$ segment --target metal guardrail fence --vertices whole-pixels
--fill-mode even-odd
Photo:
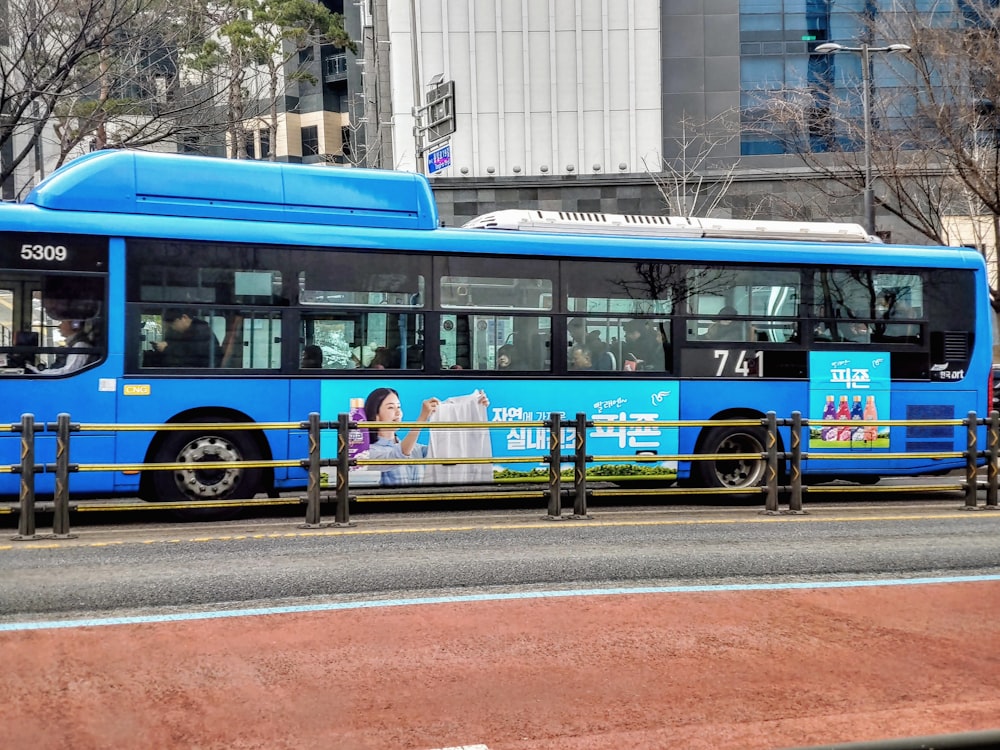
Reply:
[[[760,453],[621,455],[592,455],[587,452],[587,430],[620,428],[628,422],[589,420],[583,412],[564,424],[561,413],[552,412],[549,419],[535,422],[352,422],[348,413],[339,414],[337,422],[321,422],[316,412],[304,422],[258,423],[73,424],[69,414],[60,414],[56,423],[36,424],[33,414],[23,414],[20,424],[0,425],[0,431],[21,434],[20,464],[0,466],[0,473],[20,474],[19,527],[15,540],[37,539],[35,477],[39,473],[54,473],[52,538],[69,538],[69,486],[72,473],[91,471],[180,471],[243,468],[304,468],[307,474],[306,497],[276,501],[288,504],[306,503],[304,528],[350,525],[349,501],[378,501],[513,498],[546,500],[548,519],[588,518],[587,499],[612,496],[727,495],[760,492],[764,498],[763,514],[802,513],[805,495],[864,491],[868,493],[964,491],[964,510],[998,509],[998,461],[1000,457],[1000,414],[994,410],[985,420],[970,411],[965,419],[919,420],[851,420],[852,427],[879,426],[965,426],[966,450],[940,453],[826,452],[813,454],[812,458],[866,460],[929,458],[964,458],[965,480],[949,484],[908,485],[904,487],[804,486],[801,462],[811,457],[802,447],[803,429],[808,436],[809,422],[796,411],[786,420],[769,411],[763,419],[642,421],[642,428],[763,427],[766,433],[766,450]],[[545,490],[534,486],[499,492],[478,487],[472,492],[439,487],[409,492],[350,494],[349,479],[351,468],[369,465],[468,464],[495,464],[496,458],[361,459],[349,457],[349,434],[351,430],[388,428],[455,429],[507,429],[511,427],[548,429],[547,454],[502,458],[504,463],[547,464],[548,476]],[[70,462],[70,440],[73,433],[92,431],[203,431],[208,430],[308,430],[308,455],[301,459],[185,463],[75,464]],[[625,488],[589,487],[586,468],[588,464],[617,462],[730,461],[738,459],[766,461],[765,482],[754,488],[693,488],[683,487]],[[232,499],[141,504],[130,508],[185,509],[254,506],[262,501]],[[35,464],[35,434],[45,431],[56,432],[55,463]],[[335,521],[323,524],[321,512],[323,496],[322,468],[337,468],[333,491],[324,499],[335,502]],[[321,431],[333,429],[337,436],[336,459],[320,458]],[[563,490],[562,466],[573,466],[572,489]],[[563,429],[573,434],[573,453],[563,454]],[[780,450],[779,427],[789,427],[790,445]],[[987,447],[978,448],[977,427],[987,427]],[[985,481],[978,480],[979,459],[985,459],[987,471]],[[573,514],[563,515],[563,497],[572,501]],[[986,489],[986,505],[978,506],[977,492]],[[783,497],[787,499],[787,509],[779,507]],[[77,502],[73,507],[78,510],[87,507]],[[787,477],[778,468],[787,467]]]

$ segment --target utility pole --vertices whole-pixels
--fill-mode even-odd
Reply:
[[[422,133],[420,127],[421,95],[420,72],[420,64],[417,34],[416,0],[409,0],[411,41],[411,57],[413,98],[412,115],[414,120],[413,131],[414,143],[415,171],[420,174],[424,174]]]

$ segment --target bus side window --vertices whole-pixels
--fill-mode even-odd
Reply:
[[[420,314],[377,312],[338,313],[311,313],[302,315],[299,332],[300,353],[306,346],[318,346],[323,352],[323,368],[331,370],[364,369],[396,369],[419,370],[423,368],[424,349],[423,344],[423,318]]]
[[[547,316],[485,312],[471,314],[443,315],[439,334],[441,369],[468,369],[491,372],[513,372],[542,371],[547,369],[551,321]]]
[[[346,315],[327,316],[323,315],[310,315],[302,317],[299,334],[300,352],[307,350],[314,352],[318,349],[322,365],[310,365],[300,357],[300,367],[322,367],[326,369],[353,369],[361,366],[362,359],[370,362],[374,348],[365,346],[363,352],[361,347],[354,344],[361,336],[357,317]]]

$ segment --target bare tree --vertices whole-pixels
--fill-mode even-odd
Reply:
[[[889,215],[936,243],[947,244],[949,217],[955,215],[991,217],[985,224],[996,229],[1000,215],[1000,63],[1000,9],[996,0],[961,0],[946,7],[908,0],[896,0],[888,11],[859,17],[861,40],[838,40],[848,45],[864,42],[877,46],[895,42],[911,46],[910,54],[871,54],[870,87],[870,148],[872,172],[876,178],[875,203],[879,215]],[[857,70],[847,88],[834,89],[831,67],[825,84],[816,80],[770,92],[761,92],[757,108],[744,111],[744,127],[782,142],[787,153],[794,154],[820,178],[812,183],[831,199],[862,196],[866,172],[861,56],[853,53],[813,57],[813,65],[840,65],[842,70]],[[1000,308],[994,288],[994,305]]]
[[[655,167],[643,160],[644,168],[660,192],[669,215],[686,217],[711,215],[728,192],[737,171],[738,160],[725,159],[721,153],[724,147],[740,135],[733,113],[726,113],[703,123],[695,123],[691,117],[684,116],[680,122],[681,134],[674,139],[675,157],[662,159]]]
[[[353,166],[377,168],[381,165],[381,160],[384,149],[381,129],[370,129],[365,121],[357,121],[365,115],[356,113],[351,114],[349,122],[344,126],[346,137],[343,147],[345,162]]]
[[[230,158],[243,158],[246,153],[246,139],[245,122],[262,114],[257,110],[248,111],[260,98],[248,88],[253,81],[249,70],[254,57],[246,40],[253,39],[254,29],[246,5],[242,0],[214,3],[208,8],[214,33],[204,39],[201,45],[192,48],[185,62],[193,71],[197,71],[204,81],[211,79],[221,82],[221,88],[225,93],[224,103],[220,106],[226,135],[227,153]]]
[[[56,136],[54,167],[61,164],[84,144],[89,148],[112,146],[143,146],[180,139],[187,128],[197,128],[217,93],[214,87],[183,87],[177,62],[182,51],[198,41],[205,28],[204,5],[192,0],[9,0],[0,45],[0,147],[9,154],[0,167],[0,181],[6,182],[32,154],[37,158],[47,144],[47,124],[54,123]]]
[[[1000,247],[1000,87],[1000,11],[995,0],[963,0],[958,6],[958,27],[944,29],[901,16],[892,18],[887,33],[908,33],[916,50],[914,95],[919,97],[917,113],[927,135],[921,143],[946,166],[947,185],[958,185],[947,197],[946,213],[989,217],[994,247]],[[1000,309],[995,288],[994,304]]]

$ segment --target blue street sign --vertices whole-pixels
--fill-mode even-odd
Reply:
[[[428,174],[434,174],[450,166],[451,162],[450,144],[427,153]]]

